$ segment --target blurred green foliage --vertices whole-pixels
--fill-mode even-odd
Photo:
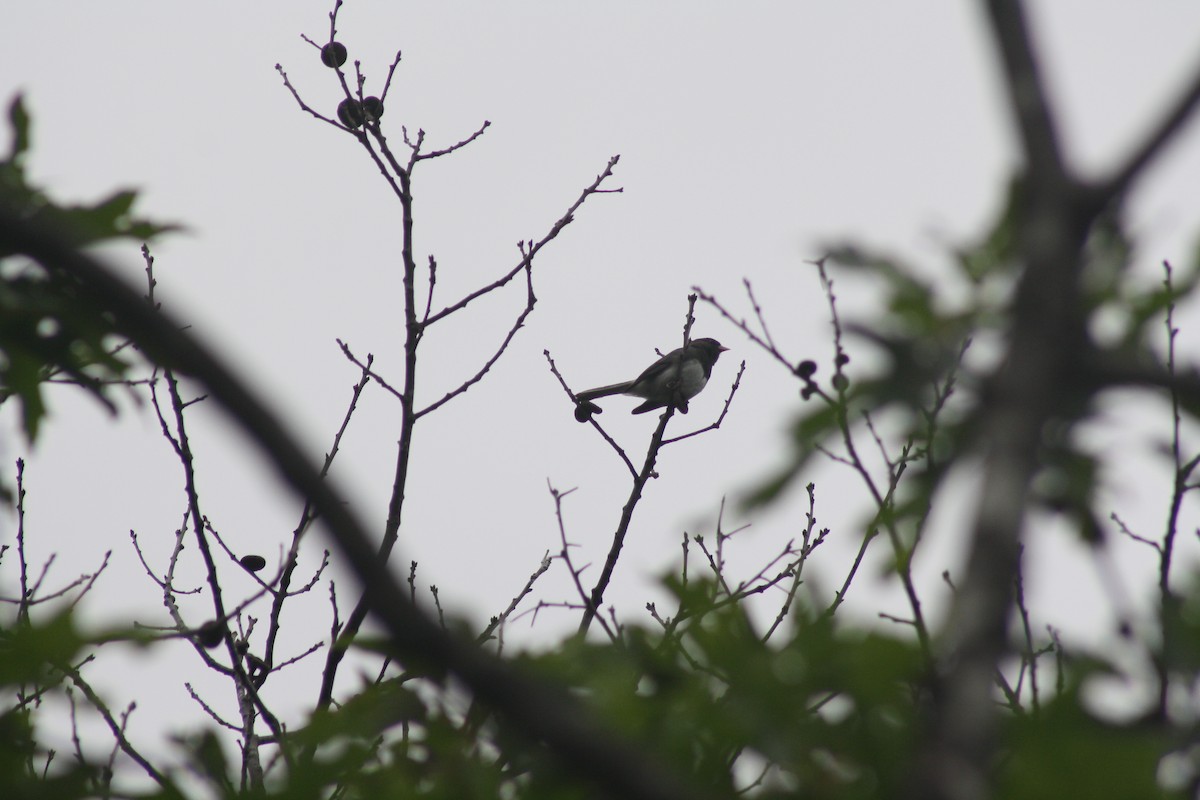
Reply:
[[[87,797],[101,769],[95,765],[80,763],[70,757],[56,758],[53,752],[40,744],[35,725],[35,716],[45,695],[58,689],[65,678],[60,666],[72,661],[86,644],[76,631],[70,614],[60,614],[33,625],[23,624],[0,628],[0,726],[0,782],[4,797],[16,800],[51,800]]]
[[[32,441],[46,412],[43,384],[50,379],[73,381],[111,408],[105,392],[106,385],[123,380],[132,362],[120,353],[120,339],[115,335],[111,318],[85,296],[76,282],[50,264],[38,263],[26,257],[19,245],[0,228],[0,403],[14,397],[21,403],[25,432]],[[29,182],[25,164],[29,155],[31,119],[19,94],[10,104],[8,114],[12,144],[0,167],[0,212],[7,224],[31,226],[51,232],[65,244],[81,248],[115,239],[149,240],[175,227],[134,218],[135,191],[120,191],[92,205],[62,205]]]

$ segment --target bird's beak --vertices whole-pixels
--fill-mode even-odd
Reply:
[[[730,348],[724,347],[725,346],[720,346],[719,348],[719,352],[725,352],[729,351]]]

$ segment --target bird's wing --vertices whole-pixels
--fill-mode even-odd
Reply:
[[[656,383],[667,372],[676,368],[683,354],[683,348],[677,348],[663,356],[644,370],[633,382],[634,385],[645,385]]]

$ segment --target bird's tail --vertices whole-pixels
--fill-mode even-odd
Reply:
[[[629,381],[591,389],[576,394],[577,400],[581,402],[586,402],[601,397],[625,393],[633,386],[633,382]]]

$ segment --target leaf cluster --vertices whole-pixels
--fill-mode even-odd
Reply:
[[[131,366],[113,327],[112,317],[90,300],[78,282],[51,265],[26,259],[20,242],[0,231],[0,403],[14,396],[21,405],[25,432],[32,441],[46,412],[43,385],[51,379],[76,383],[111,409],[105,386],[125,379]],[[67,246],[81,248],[116,239],[149,240],[176,227],[152,222],[133,216],[136,193],[125,189],[93,204],[60,204],[29,181],[26,164],[30,143],[30,117],[19,94],[11,103],[7,112],[13,143],[0,165],[0,214],[17,226],[51,231]]]

